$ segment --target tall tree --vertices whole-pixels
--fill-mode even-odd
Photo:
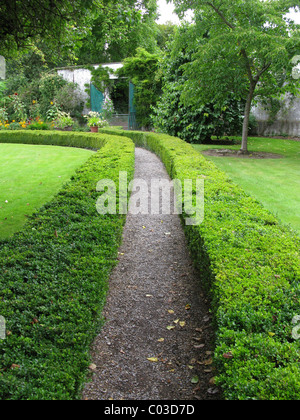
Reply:
[[[194,10],[199,39],[196,52],[193,57],[193,61],[184,67],[188,77],[184,95],[186,101],[210,101],[222,103],[228,94],[234,93],[236,97],[245,100],[245,106],[241,153],[248,153],[247,143],[250,111],[254,99],[259,99],[289,91],[296,93],[296,80],[292,76],[292,58],[299,52],[300,44],[300,26],[287,18],[286,14],[290,8],[298,6],[298,1],[285,0],[174,0],[177,12],[179,15],[190,9]]]

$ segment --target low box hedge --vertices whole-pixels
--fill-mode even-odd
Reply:
[[[200,226],[187,226],[183,223],[194,260],[201,273],[201,281],[210,295],[216,331],[214,362],[218,372],[217,383],[222,387],[225,399],[240,400],[254,399],[271,400],[300,400],[300,340],[292,336],[294,317],[300,314],[300,239],[291,229],[280,224],[276,218],[257,201],[232,182],[225,173],[217,169],[213,163],[207,160],[187,143],[166,135],[138,132],[122,132],[134,141],[136,145],[146,147],[160,156],[172,178],[185,179],[205,178],[205,220]],[[115,132],[107,129],[106,132]]]
[[[76,399],[86,378],[90,361],[89,348],[101,325],[101,312],[105,299],[109,275],[117,260],[117,253],[126,216],[114,215],[100,216],[96,210],[96,202],[99,195],[96,191],[97,182],[101,179],[114,179],[118,185],[119,170],[128,171],[128,182],[133,177],[134,165],[134,145],[130,139],[102,134],[97,135],[56,132],[0,132],[0,142],[61,145],[99,149],[74,175],[72,179],[54,198],[29,219],[24,229],[8,240],[0,241],[0,315],[6,319],[6,340],[0,340],[0,400],[54,400]]]
[[[136,145],[146,147],[160,156],[172,178],[185,179],[203,178],[205,182],[205,221],[199,226],[184,226],[193,257],[201,273],[201,281],[211,297],[216,333],[214,361],[218,374],[217,382],[222,388],[226,399],[258,399],[277,400],[300,399],[299,340],[292,337],[293,319],[299,314],[300,264],[299,259],[300,241],[298,236],[278,222],[274,216],[236,185],[222,172],[185,142],[167,135],[106,129],[104,136],[71,133],[72,141],[69,133],[39,133],[40,139],[28,137],[26,132],[0,134],[0,141],[15,142],[26,142],[98,148],[101,142],[102,149],[81,168],[70,183],[48,204],[30,219],[25,229],[10,240],[0,243],[1,276],[0,281],[0,314],[7,319],[8,338],[0,343],[0,399],[75,399],[83,382],[89,358],[88,349],[96,331],[110,271],[116,261],[116,254],[124,221],[124,217],[95,215],[96,183],[102,178],[117,179],[119,170],[133,172],[133,146],[130,140],[110,135],[130,137]]]

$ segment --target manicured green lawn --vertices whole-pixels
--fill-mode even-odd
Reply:
[[[53,197],[58,192],[62,185],[68,181],[77,168],[87,160],[93,152],[88,150],[50,146],[25,145],[15,144],[0,144],[0,239],[6,238],[22,228],[26,220],[26,215],[32,214]]]
[[[248,159],[229,157],[216,157],[206,156],[207,159],[211,159],[219,168],[227,173],[233,181],[241,186],[244,190],[257,199],[269,210],[280,219],[283,223],[288,224],[300,234],[300,142],[289,140],[262,138],[249,138],[249,151],[261,151],[281,154],[284,157],[280,159]],[[201,152],[207,149],[218,148],[239,149],[241,146],[226,146],[194,145],[195,149]]]

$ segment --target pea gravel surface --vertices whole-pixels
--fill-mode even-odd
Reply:
[[[132,214],[130,207],[124,229],[122,246],[119,250],[119,263],[112,273],[104,314],[105,322],[101,332],[94,342],[91,350],[92,362],[89,368],[90,376],[81,396],[84,400],[219,400],[222,394],[215,384],[215,373],[212,362],[212,348],[214,336],[208,302],[201,288],[201,276],[193,266],[179,216],[175,214]],[[135,179],[146,181],[150,190],[151,180],[170,180],[163,164],[156,155],[144,149],[136,148],[136,158]],[[135,203],[134,195],[139,193],[133,187],[132,198]],[[149,191],[149,202],[152,197]]]

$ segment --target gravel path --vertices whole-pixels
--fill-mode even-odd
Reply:
[[[214,383],[214,375],[211,356],[211,340],[213,336],[207,302],[200,288],[200,277],[193,267],[180,221],[178,215],[133,215],[129,212],[124,231],[123,243],[119,251],[119,263],[112,274],[110,282],[110,288],[104,313],[106,321],[92,348],[91,381],[85,385],[82,398],[88,400],[185,400],[198,399],[203,400],[220,399],[220,394]],[[150,184],[151,178],[169,179],[163,164],[155,155],[143,149],[136,148],[136,178],[142,178]]]

